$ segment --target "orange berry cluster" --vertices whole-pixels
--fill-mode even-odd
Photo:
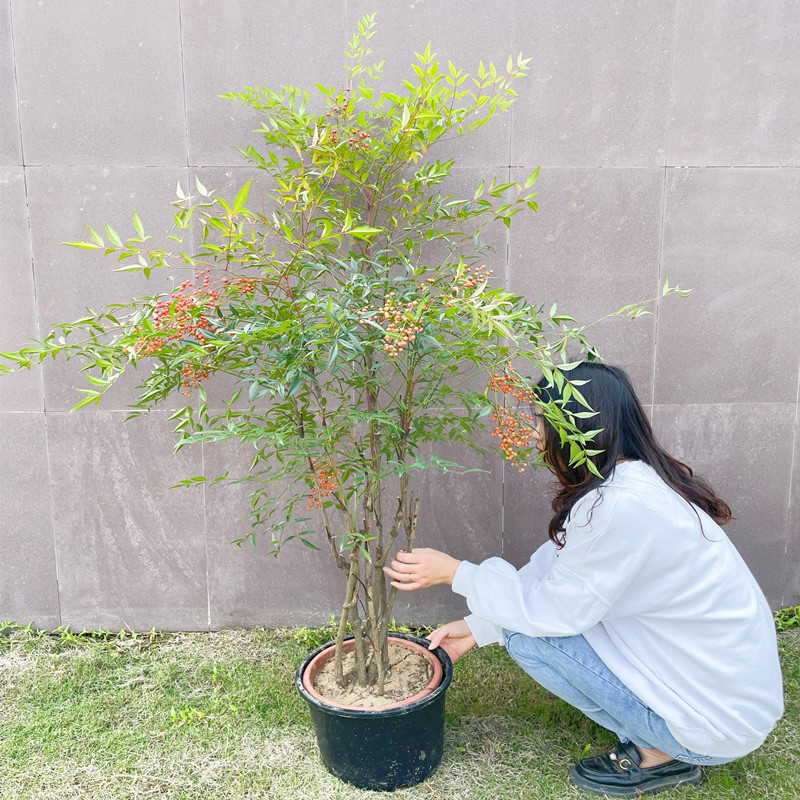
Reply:
[[[182,377],[181,386],[183,387],[182,394],[188,397],[192,396],[192,390],[196,388],[201,380],[209,379],[210,375],[209,369],[204,366],[198,366],[190,364],[185,364],[182,369]]]
[[[520,454],[520,451],[529,449],[532,445],[535,432],[534,416],[528,413],[506,407],[499,407],[493,416],[495,427],[491,434],[500,438],[500,449],[504,457],[518,467],[521,472],[528,463]],[[494,373],[489,386],[492,390],[514,398],[518,403],[530,403],[536,397],[535,393],[516,372],[510,361],[502,374]]]
[[[384,350],[390,357],[395,357],[405,352],[406,348],[416,340],[417,336],[423,329],[411,315],[415,307],[419,305],[419,301],[415,300],[405,303],[396,299],[395,292],[390,292],[383,306],[378,309],[373,305],[360,309],[358,313],[363,316],[369,314],[371,318],[361,318],[360,324],[367,325],[374,321],[385,327]]]
[[[462,281],[462,288],[467,289],[474,288],[481,284],[485,283],[493,273],[493,270],[487,270],[486,266],[483,265],[467,271]]]
[[[490,388],[494,391],[498,391],[505,395],[510,395],[520,402],[530,402],[534,399],[535,394],[524,382],[509,363],[506,370],[502,375],[495,373],[492,377],[490,384]]]
[[[520,472],[524,471],[527,461],[520,454],[520,452],[531,448],[535,434],[534,417],[526,413],[500,406],[493,415],[495,427],[491,434],[500,438],[500,449],[504,457],[518,467]]]
[[[315,469],[315,484],[308,498],[308,508],[319,508],[321,500],[332,495],[332,494],[338,487],[335,478],[335,471],[330,465],[324,464],[318,467],[316,459],[311,461]]]
[[[493,270],[487,270],[486,265],[468,269],[460,282],[461,290],[470,290],[486,283],[489,277],[493,274]],[[458,294],[458,288],[454,285],[451,290],[451,296],[444,305],[451,307],[456,304],[456,298]]]

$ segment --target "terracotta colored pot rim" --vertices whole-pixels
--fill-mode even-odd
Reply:
[[[416,642],[403,638],[389,636],[389,643],[402,646],[424,656],[433,667],[433,675],[428,685],[423,689],[412,696],[394,703],[373,707],[354,706],[334,701],[320,694],[313,686],[313,681],[319,671],[335,654],[335,644],[330,645],[317,654],[306,666],[302,676],[302,683],[305,690],[318,701],[327,705],[359,712],[379,712],[407,706],[426,697],[436,690],[442,682],[444,671],[440,661],[430,650]],[[344,641],[344,647],[346,651],[351,650],[355,644],[353,638]]]

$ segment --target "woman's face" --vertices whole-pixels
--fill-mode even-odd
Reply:
[[[545,433],[544,426],[545,422],[544,418],[538,410],[534,410],[533,414],[535,427],[534,440],[537,451],[541,453],[545,448]]]

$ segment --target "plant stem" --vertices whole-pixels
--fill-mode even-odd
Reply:
[[[355,611],[354,616],[357,616],[357,596],[359,571],[357,557],[355,552],[351,552],[350,561],[350,567],[348,576],[345,601],[343,605],[336,637],[335,672],[335,678],[338,685],[344,688],[345,684],[343,668],[343,645],[349,619],[351,612]]]

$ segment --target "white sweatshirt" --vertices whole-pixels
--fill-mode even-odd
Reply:
[[[747,566],[719,526],[707,514],[686,502],[641,461],[619,463],[609,480],[576,503],[566,524],[566,545],[559,551],[550,540],[539,548],[521,571],[497,557],[478,565],[462,561],[454,578],[452,589],[465,597],[472,614],[466,620],[479,645],[502,641],[502,628],[532,636],[567,636],[581,634],[607,666],[638,697],[665,720],[675,740],[699,755],[737,758],[759,747],[783,712],[782,685],[773,618],[767,602]]]

